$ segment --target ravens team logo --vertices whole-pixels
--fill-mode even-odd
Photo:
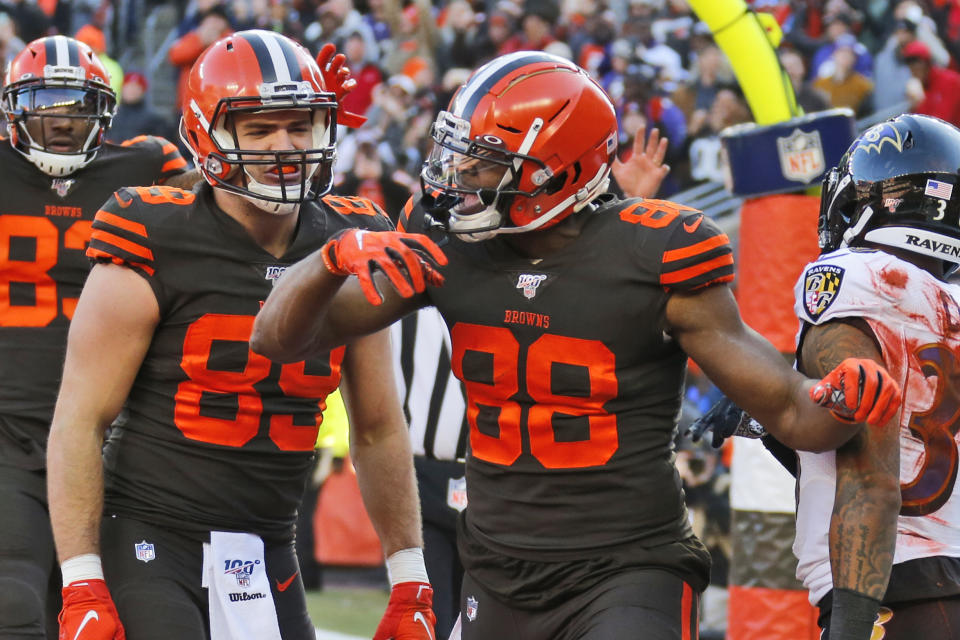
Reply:
[[[835,299],[843,278],[844,269],[833,265],[817,265],[808,269],[805,275],[804,286],[804,295],[805,309],[811,320],[816,321],[829,307]]]

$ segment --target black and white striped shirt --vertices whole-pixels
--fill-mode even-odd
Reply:
[[[428,307],[411,314],[391,326],[391,337],[394,355],[395,375],[409,428],[413,455],[440,460],[464,460],[468,435],[468,426],[465,414],[465,401],[462,383],[452,374],[450,359],[451,348],[448,330],[436,308]]]

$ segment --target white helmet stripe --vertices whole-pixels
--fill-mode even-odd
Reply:
[[[480,68],[462,88],[457,94],[449,111],[455,115],[469,121],[474,110],[482,97],[487,94],[498,80],[511,71],[524,65],[539,62],[562,62],[569,64],[561,58],[540,52],[532,51],[522,51],[497,58]]]
[[[272,34],[264,36],[257,32],[257,35],[266,47],[273,65],[276,81],[280,83],[287,83],[293,80],[282,48],[276,37]]]

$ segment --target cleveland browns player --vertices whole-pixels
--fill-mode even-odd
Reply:
[[[349,230],[387,231],[393,227],[382,211],[365,199],[330,197],[338,103],[319,67],[304,48],[279,33],[255,30],[238,32],[213,44],[196,62],[190,73],[181,133],[206,181],[190,191],[160,187],[121,188],[97,213],[87,254],[95,263],[79,299],[68,342],[64,372],[48,446],[50,511],[65,585],[61,632],[70,640],[240,638],[310,640],[314,638],[293,544],[296,511],[309,475],[326,396],[342,382],[351,422],[352,454],[365,504],[383,544],[393,589],[377,638],[432,639],[431,589],[423,566],[419,514],[408,438],[390,369],[389,334],[378,333],[331,348],[295,363],[281,364],[249,351],[248,341],[257,309],[287,268],[339,233]],[[125,418],[112,429],[101,456],[102,435],[124,406]]]
[[[960,441],[960,334],[960,288],[946,279],[960,264],[960,129],[930,116],[907,114],[873,126],[856,139],[838,165],[825,177],[819,226],[822,256],[804,269],[796,286],[796,312],[801,321],[797,365],[809,375],[818,376],[846,357],[869,358],[886,367],[903,389],[901,412],[885,429],[863,430],[834,453],[799,452],[799,494],[795,548],[799,576],[808,590],[810,602],[820,607],[820,624],[829,640],[911,640],[915,638],[959,639],[960,635],[960,502],[956,487]]]
[[[728,285],[734,276],[729,239],[701,212],[663,200],[618,199],[606,191],[618,134],[613,103],[586,72],[566,60],[540,52],[518,52],[497,58],[473,73],[432,125],[434,147],[420,174],[426,196],[402,211],[398,233],[345,231],[288,272],[269,297],[254,326],[252,349],[279,361],[296,361],[356,336],[382,328],[415,308],[435,304],[452,333],[451,368],[466,386],[470,447],[466,465],[468,505],[459,522],[460,553],[466,572],[460,597],[463,639],[636,638],[638,629],[651,638],[696,638],[699,594],[707,584],[710,555],[691,530],[673,460],[673,444],[687,358],[692,356],[718,386],[753,409],[794,445],[818,449],[834,448],[858,431],[863,421],[882,422],[896,409],[896,384],[873,362],[847,361],[823,379],[816,393],[852,423],[810,400],[815,382],[790,369],[771,345],[742,323]],[[448,232],[433,235],[437,223]]]
[[[95,213],[110,194],[123,185],[188,184],[196,178],[172,143],[160,138],[143,136],[118,145],[103,142],[117,106],[106,70],[89,46],[71,38],[56,36],[31,41],[9,64],[2,93],[2,107],[9,139],[0,144],[0,314],[0,470],[0,501],[6,512],[0,523],[0,637],[56,638],[60,593],[60,578],[49,521],[45,487],[45,448],[61,373],[67,333],[89,265],[83,254]]]

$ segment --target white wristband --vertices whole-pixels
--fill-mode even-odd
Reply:
[[[425,567],[422,549],[418,547],[400,550],[390,555],[386,560],[387,573],[391,588],[400,583],[409,582],[415,582],[430,583]]]
[[[61,564],[61,569],[63,585],[67,586],[77,581],[97,579],[104,580],[100,556],[96,554],[82,554],[68,559]]]

